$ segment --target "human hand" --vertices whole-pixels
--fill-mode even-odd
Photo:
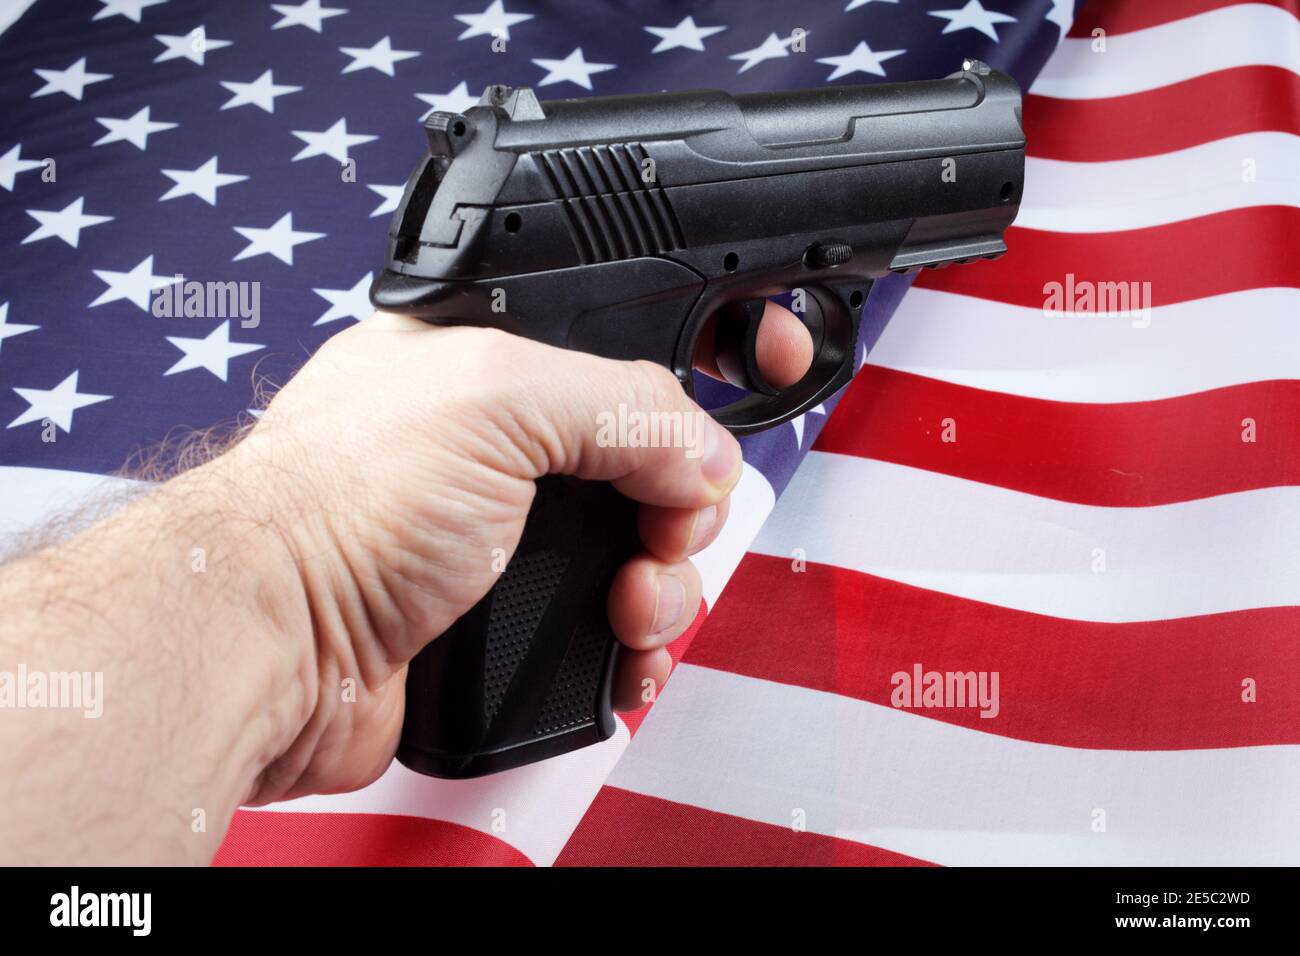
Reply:
[[[304,728],[261,774],[252,802],[358,788],[380,775],[392,759],[402,720],[406,662],[478,601],[495,583],[494,555],[514,553],[532,500],[535,478],[554,473],[610,482],[641,505],[638,528],[647,550],[629,561],[616,576],[609,601],[610,624],[625,648],[614,680],[614,703],[619,710],[640,707],[645,680],[661,685],[672,664],[665,647],[693,621],[701,600],[700,576],[687,558],[713,541],[727,517],[728,495],[740,477],[741,455],[735,439],[709,418],[701,455],[687,456],[681,448],[604,448],[597,442],[597,415],[620,407],[647,412],[699,412],[669,371],[649,363],[614,362],[485,329],[434,328],[418,320],[381,313],[329,340],[276,397],[257,426],[239,446],[206,467],[267,500],[264,511],[296,559],[311,620],[298,671],[307,684]],[[757,343],[759,362],[769,380],[780,386],[799,379],[811,359],[811,345],[797,318],[770,304]],[[356,681],[356,701],[345,704],[335,689],[349,676]],[[699,366],[716,376],[712,352],[705,348]]]

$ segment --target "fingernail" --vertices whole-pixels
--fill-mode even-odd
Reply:
[[[657,602],[651,636],[664,632],[675,625],[681,617],[686,602],[686,590],[684,582],[679,578],[670,574],[658,574],[657,579]]]
[[[710,506],[697,512],[687,548],[688,553],[694,553],[712,531],[716,524],[718,513],[717,506]]]
[[[704,441],[704,452],[702,464],[702,473],[709,482],[720,487],[727,485],[734,476],[738,468],[740,455],[739,447],[723,426],[710,418]]]

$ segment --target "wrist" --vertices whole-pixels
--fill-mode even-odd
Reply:
[[[206,636],[226,648],[225,658],[244,687],[233,694],[234,712],[244,715],[241,748],[248,756],[241,778],[241,802],[256,791],[261,774],[294,744],[317,707],[319,684],[313,613],[305,578],[301,526],[307,518],[294,498],[282,493],[276,476],[236,450],[169,481],[154,496],[170,529],[169,536],[177,553],[189,556],[191,577],[181,599],[202,614],[207,607],[211,620],[238,623]],[[196,632],[206,632],[205,622],[195,622]]]
[[[38,862],[207,862],[236,807],[251,795],[265,769],[293,745],[317,704],[311,618],[292,551],[272,518],[273,505],[219,460],[173,479],[71,541],[6,566],[0,574],[0,670],[93,676],[100,690],[93,720],[79,711],[53,706],[6,711],[0,731],[0,750],[44,755],[21,776],[24,787],[0,785],[7,818],[0,822],[0,847],[14,860]]]
[[[151,646],[174,663],[174,678],[183,689],[189,705],[177,711],[194,726],[175,728],[190,740],[196,762],[215,760],[214,772],[204,788],[237,806],[257,791],[263,772],[293,745],[315,709],[319,692],[312,618],[293,538],[285,532],[286,507],[267,478],[237,455],[228,454],[170,480],[121,515],[123,527],[103,529],[124,539],[158,535],[142,563],[153,578],[150,595],[164,618]],[[102,541],[91,553],[103,554]]]

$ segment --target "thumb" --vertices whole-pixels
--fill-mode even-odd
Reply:
[[[546,472],[611,482],[623,495],[656,506],[697,509],[721,502],[740,479],[742,458],[737,439],[688,397],[672,371],[647,361],[618,361],[517,339],[517,346],[526,353],[515,367],[529,369],[527,389],[531,437],[545,450]]]

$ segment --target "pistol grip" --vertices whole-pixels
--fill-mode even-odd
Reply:
[[[406,711],[397,758],[412,770],[439,777],[466,778],[500,771],[577,749],[610,737],[617,727],[610,705],[611,683],[618,645],[608,623],[607,598],[616,569],[642,548],[637,529],[637,505],[605,483],[549,475],[537,481],[537,491],[518,548],[492,590],[446,632],[431,642],[409,665],[406,690]]]

